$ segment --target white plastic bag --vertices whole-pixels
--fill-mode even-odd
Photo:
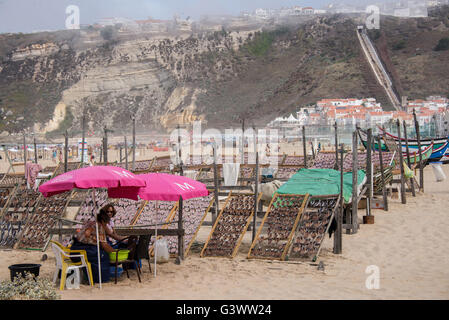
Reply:
[[[169,253],[168,244],[166,239],[159,239],[161,240],[157,240],[156,245],[155,251],[157,263],[165,263],[169,261]]]
[[[443,171],[441,164],[443,163],[439,162],[433,162],[435,163],[430,163],[432,164],[432,168],[435,176],[436,177],[436,181],[439,182],[444,181],[446,178],[446,176]]]

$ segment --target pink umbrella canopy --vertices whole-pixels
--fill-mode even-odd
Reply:
[[[67,172],[56,177],[39,186],[39,190],[45,197],[49,197],[58,194],[77,188],[81,189],[102,188],[136,187],[144,187],[147,183],[138,176],[125,169],[113,166],[91,166]]]
[[[137,187],[115,188],[108,189],[108,196],[111,198],[126,198],[136,200],[140,199],[147,200],[178,201],[180,196],[184,200],[199,197],[207,196],[209,192],[204,184],[195,180],[183,176],[161,173],[150,173],[137,175],[138,177],[146,182],[146,186],[138,188]]]

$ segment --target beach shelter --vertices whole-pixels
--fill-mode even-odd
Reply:
[[[276,192],[280,194],[310,194],[311,196],[326,195],[340,194],[341,189],[340,172],[332,169],[305,169],[301,169],[279,188]],[[343,175],[343,196],[345,203],[349,203],[351,201],[352,193],[352,172],[345,172]],[[358,170],[357,175],[358,187],[359,193],[366,180],[366,173],[362,170]]]
[[[180,201],[179,217],[180,225],[179,225],[182,229],[182,201],[194,198],[206,196],[209,194],[205,184],[184,176],[162,173],[148,173],[146,174],[136,175],[146,183],[145,187],[138,188],[134,187],[124,188],[114,188],[108,189],[108,196],[111,198],[126,198],[136,200],[140,199],[144,200],[169,201]],[[156,244],[157,240],[157,228],[156,226],[155,243],[154,275],[156,276],[156,262],[157,248]],[[181,248],[178,248],[178,252],[181,252]],[[156,221],[158,214],[156,211]]]
[[[75,188],[84,189],[92,189],[94,204],[94,217],[97,210],[95,198],[95,188],[110,188],[119,189],[123,187],[143,187],[147,183],[136,175],[125,169],[113,166],[91,166],[70,171],[62,174],[46,182],[39,187],[39,191],[43,194],[44,197],[48,197],[68,191],[69,191]],[[98,261],[99,283],[101,289],[101,270],[98,226],[96,222],[96,232],[98,256]]]

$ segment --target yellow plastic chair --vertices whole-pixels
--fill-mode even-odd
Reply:
[[[88,261],[86,251],[84,250],[71,250],[54,240],[50,240],[52,247],[56,260],[56,270],[54,276],[53,281],[55,285],[58,277],[59,270],[61,270],[60,290],[64,290],[66,279],[67,273],[71,270],[76,269],[87,268],[89,281],[90,286],[93,286],[93,279],[92,274],[91,265]],[[72,257],[77,257],[82,260],[78,262],[73,262],[70,258]]]

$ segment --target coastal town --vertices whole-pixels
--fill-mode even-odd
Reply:
[[[408,100],[404,99],[402,110],[398,111],[386,111],[382,108],[381,103],[377,102],[375,98],[367,98],[359,99],[355,98],[341,99],[322,99],[311,105],[302,107],[296,112],[296,116],[292,114],[285,117],[277,117],[268,124],[268,127],[280,127],[291,128],[299,126],[328,126],[332,125],[336,122],[339,126],[358,126],[364,128],[372,127],[377,125],[381,126],[390,122],[399,120],[407,122],[406,124],[412,126],[413,122],[413,112],[415,112],[420,126],[428,126],[433,122],[445,135],[447,132],[447,125],[449,118],[449,99],[441,96],[429,96],[425,100],[421,99]]]

